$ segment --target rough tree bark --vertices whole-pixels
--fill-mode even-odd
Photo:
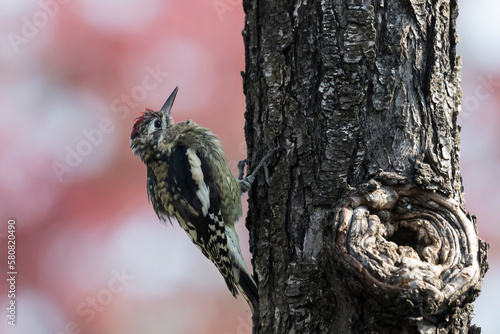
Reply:
[[[461,97],[460,81],[460,58],[456,56],[458,7],[455,0],[358,1],[354,0],[312,1],[244,0],[246,67],[243,77],[247,104],[245,132],[251,169],[270,148],[279,145],[279,152],[271,159],[269,187],[261,177],[250,190],[247,224],[250,232],[253,263],[259,286],[260,312],[254,316],[254,333],[476,333],[481,330],[471,324],[473,313],[472,301],[477,297],[487,265],[486,256],[487,245],[477,237],[475,217],[466,214],[459,163],[459,130],[457,119]]]

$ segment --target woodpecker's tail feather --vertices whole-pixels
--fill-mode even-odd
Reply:
[[[259,311],[258,289],[256,284],[252,277],[246,272],[242,270],[239,278],[238,287],[241,292],[243,296],[247,301],[250,307],[253,314],[260,312]]]

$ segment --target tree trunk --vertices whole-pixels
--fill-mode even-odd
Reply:
[[[487,267],[486,256],[487,244],[478,238],[475,217],[466,214],[459,163],[459,129],[457,122],[460,100],[460,58],[456,56],[456,21],[458,10],[457,1],[366,1],[344,0],[325,1],[244,0],[246,67],[243,84],[247,103],[245,132],[251,171],[269,148],[280,146],[269,165],[269,186],[260,176],[250,191],[247,223],[260,299],[260,312],[254,315],[253,333],[479,333],[479,329],[471,324],[474,300],[477,296]]]

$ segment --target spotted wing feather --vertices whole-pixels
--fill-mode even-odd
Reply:
[[[228,252],[226,232],[222,214],[220,197],[215,186],[214,178],[208,166],[204,155],[192,151],[184,146],[180,145],[173,148],[169,160],[166,181],[172,201],[164,204],[168,211],[168,215],[175,216],[192,241],[202,252],[208,258],[214,263],[224,278],[229,289],[233,295],[237,295],[231,262]]]

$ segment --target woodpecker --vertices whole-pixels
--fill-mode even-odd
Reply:
[[[264,166],[267,181],[267,170],[265,162],[275,149],[271,150],[258,165],[252,174],[243,179],[242,174],[243,167],[240,163],[240,176],[237,180],[232,174],[222,149],[220,141],[209,129],[200,126],[191,120],[175,123],[170,113],[178,90],[177,86],[159,112],[148,109],[137,118],[133,127],[130,140],[133,153],[141,159],[146,166],[147,172],[147,189],[148,197],[159,219],[165,222],[167,218],[175,218],[193,242],[209,260],[213,262],[224,278],[230,292],[236,297],[239,290],[250,305],[252,312],[258,309],[258,288],[243,259],[234,223],[242,216],[241,195],[249,189],[259,168]]]

